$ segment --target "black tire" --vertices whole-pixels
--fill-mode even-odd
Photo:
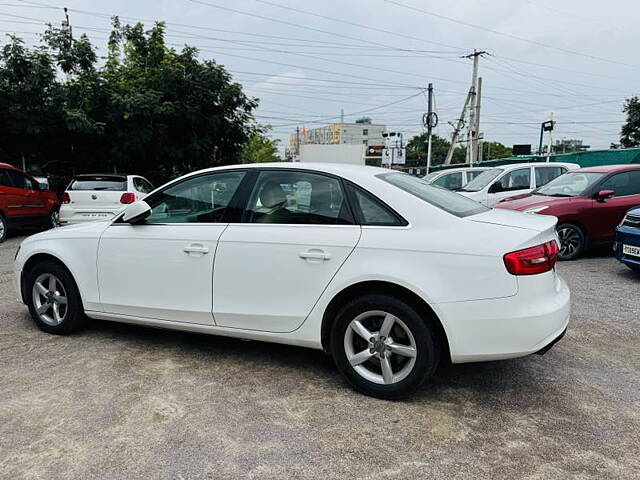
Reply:
[[[39,329],[48,333],[62,335],[69,334],[84,327],[87,322],[79,292],[76,283],[71,274],[65,267],[58,263],[51,261],[42,261],[25,273],[25,299],[32,317]],[[46,302],[42,302],[48,296],[40,293],[37,300],[34,296],[34,285],[39,278],[54,276],[58,283],[52,289],[59,294],[57,298],[66,298],[66,306],[59,306],[60,323],[54,324],[56,320],[53,310],[53,305],[42,315],[49,318],[51,322],[45,321],[37,311],[39,302],[43,308]]]
[[[59,209],[54,207],[51,211],[49,217],[48,222],[46,226],[47,229],[56,228],[60,227],[59,216]]]
[[[416,391],[435,373],[440,357],[440,345],[437,336],[426,320],[409,304],[397,298],[381,294],[371,294],[355,298],[345,305],[337,315],[331,331],[331,354],[338,369],[351,385],[360,392],[366,395],[382,399],[393,400],[403,398]],[[398,354],[387,355],[387,360],[392,367],[393,376],[399,379],[393,383],[385,384],[382,373],[382,358],[385,358],[384,345],[380,343],[380,336],[374,342],[364,341],[364,337],[352,332],[351,322],[358,317],[364,316],[363,322],[372,327],[370,331],[376,336],[382,328],[384,314],[390,314],[396,318],[387,339],[390,343],[407,345],[410,341],[405,329],[409,330],[415,344],[415,362],[410,366],[412,359]],[[372,357],[356,366],[352,366],[347,356],[358,350],[362,354],[373,353]],[[357,367],[368,376],[376,371],[380,372],[378,381],[373,381],[357,371]],[[361,344],[348,355],[347,344],[354,345],[353,341]],[[398,342],[391,342],[392,335],[396,335]],[[378,312],[383,314],[377,317]]]
[[[558,256],[558,260],[573,260],[579,257],[584,251],[586,244],[586,236],[582,229],[579,226],[572,223],[561,223],[556,228],[560,241],[560,250]]]
[[[8,231],[7,223],[5,218],[1,212],[0,214],[0,243],[1,243],[6,239]]]

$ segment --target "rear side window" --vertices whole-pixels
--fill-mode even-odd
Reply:
[[[13,186],[7,170],[1,169],[0,170],[0,186],[11,187]]]
[[[387,182],[411,194],[432,205],[458,217],[464,217],[484,212],[490,209],[473,200],[454,192],[433,186],[421,179],[402,173],[390,173],[377,176]]]
[[[374,196],[352,185],[347,185],[354,210],[354,213],[360,225],[373,226],[404,226],[408,223]]]
[[[127,191],[127,181],[126,177],[118,176],[79,176],[72,181],[67,190],[74,191]]]
[[[535,177],[536,189],[548,183],[552,180],[565,173],[566,169],[563,167],[535,167]]]
[[[616,193],[613,195],[617,197],[622,196],[635,195],[640,194],[640,171],[636,170],[619,173],[614,175],[613,175],[602,183],[600,190],[612,190]]]

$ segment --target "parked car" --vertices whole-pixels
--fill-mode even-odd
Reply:
[[[9,230],[27,228],[49,228],[58,226],[58,218],[59,204],[57,196],[44,185],[39,183],[27,173],[6,163],[0,163],[0,243],[5,240]]]
[[[563,260],[576,259],[589,246],[609,244],[613,242],[616,227],[630,208],[640,204],[640,165],[615,165],[584,168],[570,172],[535,190],[531,194],[519,196],[496,204],[494,208],[514,210],[558,217],[557,229],[561,245],[559,258]]]
[[[579,168],[578,164],[557,162],[551,163],[538,163],[531,163],[511,164],[493,168],[481,174],[461,189],[459,193],[490,207],[503,199],[516,195],[527,193],[548,183],[552,180],[570,170]]]
[[[75,176],[62,196],[62,205],[60,209],[60,224],[64,225],[91,221],[112,219],[123,210],[125,206],[143,198],[154,189],[151,183],[142,176],[117,174],[85,174]]]
[[[491,169],[491,167],[468,167],[464,168],[454,168],[432,172],[422,178],[428,182],[453,191],[457,191],[464,187],[469,182],[484,172]]]
[[[614,246],[614,252],[617,258],[624,264],[636,272],[640,273],[640,204],[636,208],[629,210],[616,230]]]
[[[558,248],[553,217],[495,210],[407,174],[379,168],[350,165],[284,163],[234,166],[203,170],[172,181],[143,200],[130,205],[112,221],[87,223],[29,237],[23,242],[15,261],[16,285],[37,326],[47,332],[64,335],[85,325],[85,317],[324,349],[331,354],[339,370],[357,390],[381,398],[397,398],[410,394],[431,377],[443,353],[455,363],[504,359],[544,352],[562,336],[569,322],[570,298],[568,287],[554,269]]]

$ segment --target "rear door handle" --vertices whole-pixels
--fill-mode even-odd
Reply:
[[[210,249],[202,244],[199,244],[195,243],[184,247],[183,251],[188,254],[192,254],[192,253],[204,255],[209,253]]]
[[[321,260],[326,261],[331,259],[331,254],[319,249],[310,249],[299,253],[299,257],[306,260]]]

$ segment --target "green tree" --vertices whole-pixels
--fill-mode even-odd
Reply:
[[[248,141],[242,150],[241,163],[254,163],[275,162],[282,161],[278,154],[278,140],[270,139],[260,133],[255,133]]]
[[[506,146],[499,142],[483,142],[483,160],[496,159],[510,157],[512,156],[512,149]]]
[[[411,166],[426,165],[427,149],[427,133],[412,137],[407,144],[407,165]],[[448,140],[437,135],[432,135],[432,165],[438,165],[444,163],[447,154],[451,144]],[[452,159],[452,163],[460,163],[465,161],[465,149],[459,146],[455,148]]]
[[[626,121],[621,130],[620,144],[625,148],[636,147],[640,147],[640,97],[635,96],[626,100],[623,110],[627,117]]]

